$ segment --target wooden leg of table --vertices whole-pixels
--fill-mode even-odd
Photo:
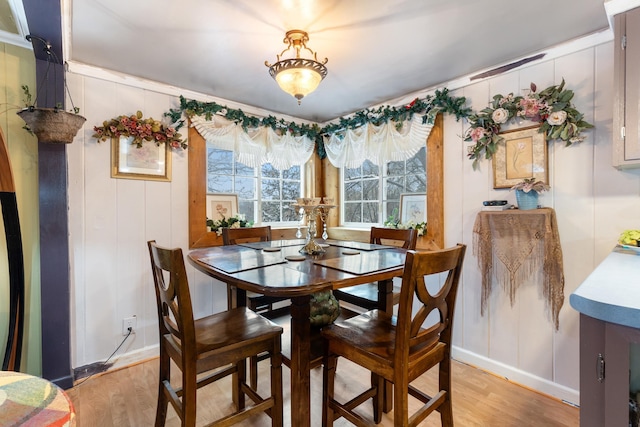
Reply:
[[[310,295],[296,297],[291,299],[291,360],[290,364],[291,376],[291,426],[309,427],[311,422],[310,409],[310,325],[309,317],[310,313],[309,303],[310,301]]]
[[[235,286],[227,285],[228,309],[246,305],[246,291],[242,289],[239,289]],[[233,401],[237,408],[239,403],[237,400],[238,394],[237,375],[235,372],[232,376],[232,391]]]
[[[378,281],[378,297],[379,309],[388,313],[393,314],[393,280]],[[384,390],[383,411],[388,414],[393,408],[393,384],[385,380],[384,385]]]

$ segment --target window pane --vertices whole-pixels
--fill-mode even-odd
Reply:
[[[296,201],[296,199],[300,197],[300,181],[283,181],[282,186],[282,200],[292,201],[290,202]]]
[[[261,170],[262,168],[262,177],[277,178],[279,178],[280,174],[278,170],[274,168],[271,164],[263,164]]]
[[[345,203],[345,222],[362,222],[362,218],[361,211],[362,203]]]
[[[284,221],[293,222],[298,222],[300,219],[300,215],[292,208],[290,204],[285,203],[284,202],[282,212],[283,210],[283,216],[282,220]]]
[[[398,200],[405,189],[404,182],[404,177],[395,177],[386,179],[386,201]]]
[[[362,182],[358,181],[354,181],[356,182],[351,182],[345,183],[345,201],[356,201],[361,200],[362,196]]]
[[[256,178],[251,178],[245,177],[245,178],[235,176],[235,191],[238,195],[239,199],[245,199],[252,200],[256,198]],[[230,184],[231,182],[230,177],[224,177]]]
[[[233,166],[233,153],[229,151],[220,150],[213,148],[207,147],[207,168],[208,174],[224,174],[228,175],[232,174]]]
[[[289,169],[284,171],[282,171],[282,178],[284,179],[288,179],[300,181],[301,178],[300,171],[301,168],[298,166],[294,166]]]
[[[207,193],[229,193],[233,192],[232,189],[232,182],[230,181],[228,176],[218,175],[209,175],[207,183]]]
[[[266,179],[263,177],[261,181],[262,195],[262,200],[280,200],[280,181],[276,179]]]
[[[368,160],[367,160],[363,163],[362,168],[362,173],[363,177],[366,177],[379,176],[379,168]]]
[[[350,169],[352,168],[346,168],[344,173],[345,179],[346,181],[351,180],[359,178],[362,176],[361,172],[361,168],[356,168]]]
[[[407,176],[406,193],[426,193],[426,183],[425,176],[413,175],[409,175],[411,176]]]
[[[262,222],[278,222],[281,220],[280,207],[280,202],[262,202]]]
[[[406,164],[407,171],[405,172],[408,174],[422,174],[422,175],[426,174],[426,148],[422,147],[415,156],[408,160]]]
[[[393,201],[391,202],[387,202],[386,205],[386,211],[384,216],[385,220],[388,219],[392,219],[389,217],[393,216],[395,221],[399,219],[399,211],[400,205],[398,201]]]
[[[367,180],[363,182],[363,200],[379,200],[379,180]]]
[[[245,176],[255,176],[255,168],[249,167],[239,162],[237,162],[235,166],[236,166],[236,175]]]
[[[373,203],[367,202],[363,204],[363,215],[362,222],[371,223],[378,223],[379,212],[379,208],[380,204],[377,202]]]
[[[404,162],[389,162],[387,166],[387,175],[390,176],[394,176],[403,175],[405,167]]]
[[[244,214],[247,220],[255,219],[255,202],[251,201],[245,201],[239,200],[239,212],[240,214]]]

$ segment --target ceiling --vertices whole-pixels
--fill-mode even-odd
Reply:
[[[527,57],[564,42],[607,29],[609,25],[602,0],[395,0],[107,0],[69,0],[71,17],[63,19],[72,26],[67,60],[132,75],[227,100],[261,108],[274,112],[322,123],[367,107],[382,104],[420,90],[438,87],[446,82]],[[328,75],[316,91],[304,98],[301,104],[280,89],[270,76],[264,62],[276,63],[276,55],[287,46],[282,42],[286,30],[301,29],[309,33],[308,47],[317,52],[319,61],[328,57]]]

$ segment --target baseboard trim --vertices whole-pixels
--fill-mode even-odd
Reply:
[[[514,383],[534,391],[557,399],[574,406],[579,406],[579,391],[533,375],[529,373],[516,368],[471,352],[453,345],[452,350],[452,358],[487,372],[503,378],[510,382]]]

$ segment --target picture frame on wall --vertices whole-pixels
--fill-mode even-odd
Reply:
[[[238,213],[238,195],[234,193],[208,193],[206,196],[206,217],[214,221],[221,220],[224,218],[228,218],[232,217]]]
[[[410,193],[408,194],[400,194],[400,222],[404,223],[410,222],[417,223],[427,222],[427,216],[426,193]]]
[[[494,189],[509,188],[528,178],[533,178],[548,185],[548,155],[546,137],[545,133],[540,133],[538,125],[499,133],[505,139],[497,145],[497,149],[493,156]]]
[[[128,137],[122,136],[119,138],[112,138],[111,177],[116,178],[161,181],[171,181],[171,151],[167,144],[162,143],[158,145],[153,141],[145,141],[139,149],[133,142],[133,137]]]

